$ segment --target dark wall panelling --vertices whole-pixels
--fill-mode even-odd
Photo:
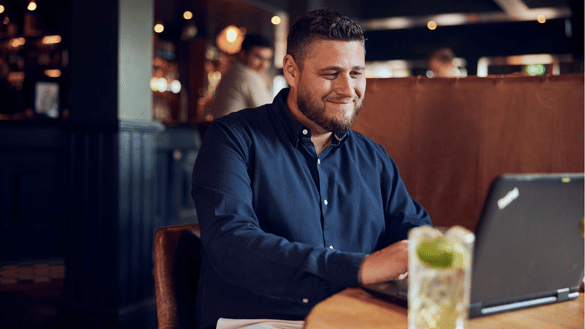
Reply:
[[[156,136],[163,131],[163,126],[157,123],[142,123],[123,121],[120,125],[118,136],[119,158],[119,209],[120,225],[124,225],[124,229],[119,230],[120,235],[118,239],[120,246],[118,250],[120,269],[118,280],[119,289],[118,322],[119,327],[144,327],[152,324],[155,318],[154,283],[152,273],[152,244],[155,228],[155,213],[156,165]]]
[[[120,182],[120,249],[119,260],[120,264],[128,264],[127,268],[121,270],[119,284],[122,291],[122,305],[133,300],[152,297],[153,280],[151,275],[152,261],[151,252],[155,226],[153,213],[155,209],[154,191],[155,187],[155,134],[124,128],[119,132],[120,164],[119,178]]]
[[[35,125],[24,125],[18,129],[7,127],[0,127],[0,259],[4,261],[17,261],[23,259],[38,259],[64,256],[66,245],[66,225],[68,216],[66,178],[66,136],[60,130],[52,127],[39,127]]]
[[[155,190],[157,194],[156,201],[156,218],[157,227],[169,225],[173,225],[196,222],[197,220],[194,203],[191,196],[191,182],[192,172],[196,156],[201,143],[199,132],[195,129],[180,127],[170,127],[157,136],[157,186]]]
[[[200,143],[198,129],[186,127],[169,127],[165,129],[159,123],[127,121],[109,124],[64,122],[51,125],[36,123],[0,123],[0,253],[1,261],[25,257],[30,259],[59,257],[65,259],[65,278],[63,300],[60,304],[64,328],[151,328],[156,325],[156,318],[152,269],[152,243],[155,229],[161,226],[193,222],[197,220],[190,194],[192,170]]]
[[[139,323],[152,321],[155,309],[152,272],[152,240],[154,236],[154,205],[155,173],[156,136],[162,129],[161,124],[151,123],[120,122],[120,127],[85,129],[71,132],[71,175],[72,199],[76,209],[71,219],[70,242],[67,269],[71,271],[66,280],[67,296],[66,301],[72,312],[73,322],[86,325],[90,320],[98,327],[132,327]]]
[[[70,165],[71,203],[72,208],[69,235],[69,250],[66,265],[66,303],[77,307],[88,306],[115,307],[117,300],[116,274],[119,263],[115,261],[117,253],[117,229],[116,202],[118,198],[117,183],[115,178],[117,146],[115,142],[115,129],[94,129],[88,130],[75,130],[71,132],[70,143]]]

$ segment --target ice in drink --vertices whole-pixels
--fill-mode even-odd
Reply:
[[[445,234],[439,230],[430,226],[423,226],[409,230],[409,280],[408,303],[408,317],[409,329],[464,329],[467,320],[470,294],[471,268],[471,258],[474,240],[474,234],[461,226],[455,226],[447,230]]]

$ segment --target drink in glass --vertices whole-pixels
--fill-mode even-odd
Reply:
[[[471,268],[471,259],[474,240],[474,234],[461,226],[455,226],[444,232],[430,226],[415,227],[409,231],[409,279],[408,302],[408,317],[409,329],[433,328],[438,329],[463,329],[467,320],[470,294]]]

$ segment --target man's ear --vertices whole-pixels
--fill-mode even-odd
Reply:
[[[284,57],[283,62],[283,73],[287,82],[289,86],[294,87],[296,87],[296,81],[297,81],[300,74],[300,71],[298,66],[293,57],[289,54],[288,54]]]

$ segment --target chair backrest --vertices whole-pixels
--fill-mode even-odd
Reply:
[[[154,272],[156,303],[159,329],[191,329],[196,328],[195,317],[195,299],[201,263],[200,252],[200,237],[199,224],[185,224],[158,228],[155,234],[153,250]]]

